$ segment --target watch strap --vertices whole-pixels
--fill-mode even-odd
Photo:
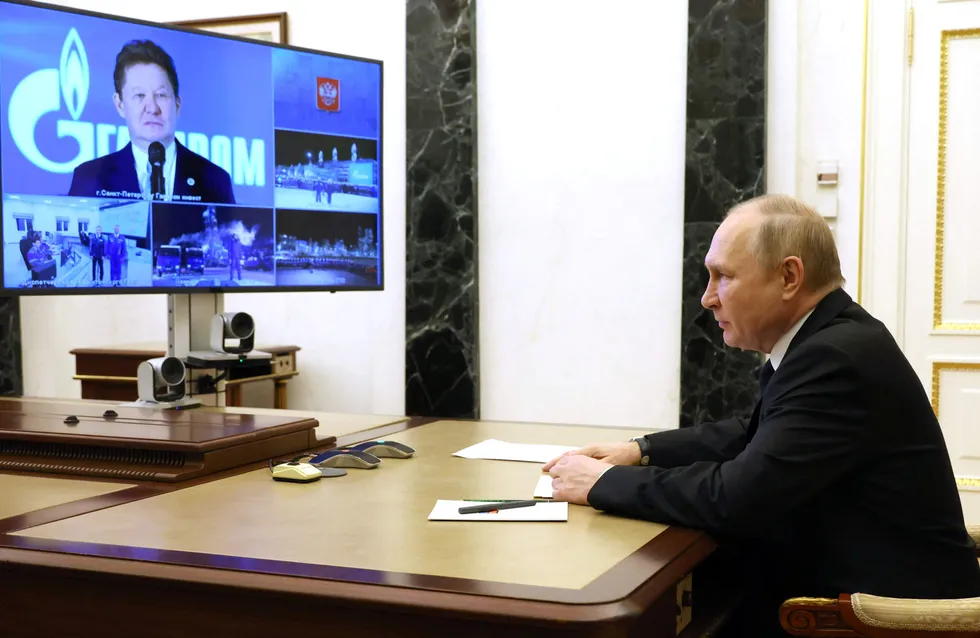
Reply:
[[[635,442],[638,444],[640,451],[640,459],[639,463],[641,466],[645,466],[649,465],[650,460],[649,456],[651,447],[649,439],[643,436],[630,439],[631,442]]]

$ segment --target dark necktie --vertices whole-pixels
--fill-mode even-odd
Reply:
[[[754,409],[747,428],[747,442],[751,442],[757,430],[759,423],[761,404],[762,406],[762,396],[774,372],[771,361],[767,361],[762,368],[760,372],[759,383],[760,384],[759,397]]]
[[[774,372],[771,360],[766,362],[761,371],[759,380],[760,386],[760,394],[764,392]]]

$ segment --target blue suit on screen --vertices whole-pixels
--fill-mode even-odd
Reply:
[[[125,235],[110,235],[106,243],[106,254],[110,261],[110,280],[113,282],[119,282],[122,277],[122,266],[127,257],[127,247]]]
[[[230,176],[227,171],[176,141],[176,170],[173,189],[174,200],[192,201],[205,203],[234,204],[235,200]],[[100,197],[102,191],[113,192],[126,191],[130,193],[141,192],[131,143],[120,150],[81,164],[74,171],[69,195],[81,197]]]

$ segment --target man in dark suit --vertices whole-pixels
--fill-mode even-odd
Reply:
[[[229,279],[234,280],[237,272],[237,278],[240,282],[242,276],[243,246],[238,235],[232,234],[229,243]]]
[[[110,281],[113,286],[120,286],[122,278],[122,271],[124,263],[128,260],[128,253],[126,237],[120,234],[120,230],[117,224],[114,229],[114,234],[107,239],[106,244],[106,253],[110,262]]]
[[[93,284],[104,281],[104,258],[106,254],[106,239],[103,235],[101,226],[96,226],[96,233],[89,238],[89,252],[92,263],[92,278]],[[95,276],[98,270],[98,278]]]
[[[231,180],[227,171],[183,146],[174,138],[181,102],[177,73],[172,59],[162,48],[150,41],[133,41],[124,46],[117,56],[114,74],[115,93],[112,99],[119,114],[126,121],[131,141],[123,149],[79,165],[74,172],[69,195],[87,197],[142,197],[147,199],[189,201],[208,203],[235,203]]]
[[[656,433],[627,442],[590,445],[547,463],[556,497],[615,514],[701,529],[746,547],[746,601],[739,614],[737,631],[753,636],[779,635],[778,608],[781,601],[794,596],[830,597],[857,592],[896,597],[959,598],[980,596],[980,573],[973,543],[966,530],[960,501],[943,435],[920,380],[887,329],[844,293],[835,241],[825,221],[811,208],[786,196],[765,196],[736,207],[717,230],[705,261],[710,279],[701,303],[713,312],[728,346],[770,354],[762,372],[760,397],[752,416]]]

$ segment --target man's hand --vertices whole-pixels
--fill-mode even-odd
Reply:
[[[549,473],[552,477],[553,499],[557,501],[566,501],[573,504],[588,505],[588,493],[602,474],[614,465],[607,462],[581,455],[568,455],[559,459],[551,468]]]
[[[574,455],[580,455],[603,461],[612,465],[637,465],[641,459],[639,445],[634,442],[616,442],[614,443],[606,443],[594,444],[570,451],[550,461],[542,468],[544,472],[550,471],[555,464],[562,459]]]

